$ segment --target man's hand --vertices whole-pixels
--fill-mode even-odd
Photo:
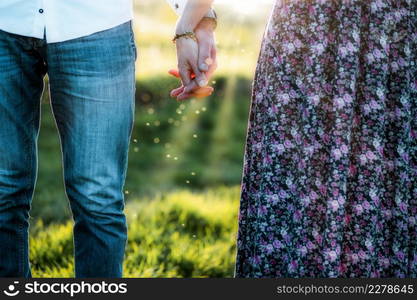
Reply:
[[[180,75],[182,82],[182,86],[172,91],[171,96],[180,100],[185,100],[194,97],[200,98],[210,96],[214,89],[206,86],[217,67],[217,55],[214,32],[215,25],[213,21],[209,19],[203,19],[194,31],[198,41],[194,54],[185,61],[180,60],[181,55],[178,56],[179,62],[179,75],[175,70],[171,70],[170,74],[174,76]],[[177,50],[181,52],[181,46],[179,49],[177,44]],[[196,42],[191,40],[187,42]]]

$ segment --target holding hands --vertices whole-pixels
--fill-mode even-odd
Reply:
[[[169,73],[177,78],[181,79],[181,86],[171,91],[171,97],[181,100],[185,100],[193,97],[202,98],[209,96],[213,93],[214,89],[208,85],[209,81],[217,67],[217,58],[214,32],[216,25],[216,19],[209,17],[203,17],[209,8],[211,1],[201,0],[189,0],[183,14],[177,25],[176,31],[176,35],[174,40],[176,44],[178,65],[178,70],[170,70]]]

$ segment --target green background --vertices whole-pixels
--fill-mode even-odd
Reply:
[[[134,26],[139,54],[137,68],[136,118],[129,155],[129,167],[125,188],[126,212],[128,216],[129,236],[125,265],[125,277],[233,277],[240,185],[252,81],[261,40],[270,6],[261,4],[253,11],[241,13],[237,7],[224,4],[217,7],[220,18],[217,33],[219,57],[219,69],[211,83],[217,91],[207,99],[179,102],[169,97],[169,91],[180,84],[175,78],[170,78],[166,71],[176,65],[175,46],[170,42],[177,18],[163,1],[142,0],[135,5],[135,16]],[[56,126],[51,112],[47,90],[45,89],[42,108],[42,125],[39,140],[39,170],[31,214],[30,256],[33,275],[37,277],[73,277],[72,218],[63,186],[61,152]]]

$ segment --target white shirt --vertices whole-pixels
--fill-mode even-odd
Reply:
[[[166,0],[171,7],[177,14],[177,15],[181,16],[183,12],[187,2],[187,0]]]
[[[179,16],[181,16],[183,13],[186,6],[188,0],[166,0],[171,7],[177,14]],[[210,18],[216,17],[216,14],[213,9],[210,9],[208,13],[205,15],[208,17],[212,17]]]
[[[133,7],[132,0],[0,0],[0,29],[4,31],[24,36],[43,39],[45,35],[47,43],[61,42],[77,38],[115,27],[128,21],[133,18]],[[180,16],[185,6],[187,0],[166,0]]]

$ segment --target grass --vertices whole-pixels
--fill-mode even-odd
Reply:
[[[129,155],[129,166],[125,188],[127,202],[134,198],[152,197],[179,189],[201,189],[214,188],[219,185],[234,186],[240,183],[243,161],[243,156],[249,106],[250,80],[243,77],[229,78],[218,76],[216,80],[216,93],[208,99],[178,103],[167,96],[169,88],[175,86],[176,80],[155,76],[137,82],[136,117]],[[32,225],[42,219],[42,223],[65,222],[71,216],[63,185],[61,154],[57,130],[45,95],[45,102],[42,106],[42,126],[39,139],[39,171],[31,215]]]
[[[124,268],[124,277],[158,277],[169,278],[214,277],[221,278],[233,276],[235,257],[235,243],[237,228],[237,220],[239,192],[239,187],[223,187],[201,192],[179,191],[151,199],[134,199],[125,207],[128,218],[129,237]],[[33,226],[30,242],[30,254],[33,276],[45,278],[54,277],[74,277],[72,230],[72,222],[58,225],[54,224],[46,226],[40,221]]]
[[[227,7],[227,1],[223,1],[224,5],[215,5],[219,16],[219,26],[217,30],[219,68],[212,82],[216,90],[212,96],[203,100],[195,100],[179,103],[169,98],[169,91],[178,85],[178,80],[168,77],[167,70],[176,66],[175,46],[170,42],[177,18],[163,0],[135,0],[135,14],[134,29],[138,48],[137,77],[136,115],[129,156],[129,167],[125,189],[126,207],[129,223],[129,240],[124,268],[126,277],[232,277],[233,273],[239,192],[238,186],[241,180],[244,146],[250,103],[251,85],[263,31],[270,5],[257,5],[256,11],[246,15]],[[50,110],[48,96],[45,92],[42,108],[42,122],[39,140],[39,169],[31,213],[31,229],[30,252],[34,277],[73,277],[72,220],[63,184],[61,153],[56,127]]]
[[[126,200],[142,197],[153,197],[159,194],[189,188],[202,190],[222,185],[232,186],[239,184],[241,177],[244,146],[250,99],[250,88],[264,26],[266,22],[269,5],[258,5],[256,14],[244,15],[223,5],[216,5],[220,20],[217,31],[219,68],[216,76],[212,82],[216,90],[212,97],[199,101],[195,100],[179,103],[169,98],[169,91],[178,85],[178,81],[167,76],[167,70],[176,65],[175,48],[171,40],[176,17],[164,0],[135,0],[135,14],[134,27],[139,53],[137,64],[137,79],[136,118],[129,155],[129,166],[126,185]],[[42,123],[39,141],[39,170],[31,214],[31,224],[41,221],[45,224],[65,222],[71,215],[63,187],[61,154],[58,135],[49,106],[47,92],[42,107]]]

